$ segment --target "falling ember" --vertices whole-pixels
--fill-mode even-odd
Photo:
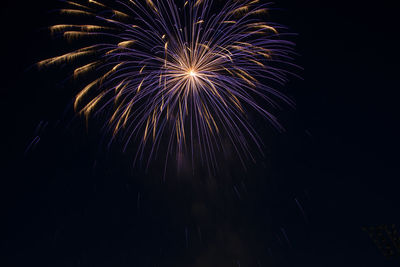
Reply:
[[[125,149],[132,143],[138,144],[137,156],[142,159],[146,148],[148,161],[155,156],[161,144],[167,147],[167,154],[185,154],[193,158],[193,153],[200,154],[203,163],[215,166],[216,153],[225,150],[226,138],[241,159],[251,155],[250,142],[260,147],[260,141],[247,116],[249,110],[257,111],[275,127],[282,128],[270,111],[278,106],[277,100],[291,104],[290,100],[272,86],[285,84],[289,72],[286,67],[292,66],[293,43],[284,39],[285,35],[280,33],[285,28],[273,23],[267,23],[262,19],[269,7],[256,0],[227,0],[221,8],[211,0],[183,1],[165,0],[119,0],[112,8],[100,1],[68,1],[69,8],[62,9],[60,13],[74,18],[81,16],[91,21],[90,25],[61,24],[50,27],[50,31],[72,41],[84,39],[84,43],[92,41],[93,45],[39,62],[39,67],[75,61],[83,64],[75,69],[73,77],[77,79],[89,73],[95,73],[99,77],[82,86],[82,90],[76,96],[74,106],[78,113],[89,116],[100,111],[109,115],[107,124],[115,135],[122,134],[125,139]]]

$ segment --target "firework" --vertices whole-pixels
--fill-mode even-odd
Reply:
[[[253,110],[269,120],[274,127],[281,128],[270,110],[277,107],[276,99],[290,103],[289,99],[271,86],[286,83],[288,71],[284,69],[292,63],[293,43],[284,39],[283,27],[263,21],[269,5],[260,4],[258,0],[230,0],[223,3],[206,0],[179,1],[167,0],[135,0],[115,1],[111,6],[104,2],[90,0],[78,2],[67,1],[69,8],[59,10],[68,17],[82,17],[82,21],[92,21],[90,25],[63,24],[50,27],[52,34],[61,35],[70,41],[80,40],[88,45],[75,51],[39,62],[39,67],[74,61],[83,64],[76,68],[73,76],[77,78],[98,76],[80,90],[74,101],[74,109],[85,116],[100,114],[107,119],[107,128],[112,130],[113,136],[123,135],[125,148],[134,142],[138,145],[137,154],[141,159],[145,154],[148,161],[154,157],[161,144],[166,147],[168,155],[199,155],[206,165],[215,164],[216,153],[225,149],[223,138],[228,140],[240,158],[251,155],[250,142],[259,146],[260,141],[247,118],[248,111]]]

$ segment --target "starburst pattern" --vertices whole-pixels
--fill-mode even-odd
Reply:
[[[73,18],[82,17],[82,21],[92,21],[93,25],[62,24],[49,27],[53,34],[61,34],[69,41],[82,40],[90,45],[72,52],[40,62],[39,67],[73,61],[85,64],[74,69],[74,77],[78,79],[92,72],[98,77],[87,84],[75,97],[74,106],[76,111],[89,117],[93,113],[108,116],[107,125],[114,137],[121,133],[125,139],[125,148],[132,143],[139,143],[137,155],[144,156],[145,147],[150,147],[147,157],[149,161],[156,153],[161,143],[167,144],[167,153],[176,154],[184,152],[189,156],[198,153],[206,165],[215,164],[215,153],[224,149],[220,136],[226,137],[240,158],[250,155],[249,141],[259,146],[260,141],[246,116],[247,110],[252,109],[259,113],[280,130],[280,126],[270,110],[277,107],[276,99],[291,103],[289,99],[271,86],[286,83],[288,72],[285,67],[292,65],[293,43],[284,39],[283,26],[263,21],[269,5],[262,4],[257,0],[230,0],[222,4],[207,0],[186,1],[160,0],[135,0],[117,1],[111,4],[90,0],[83,3],[68,1],[69,8],[60,10],[61,13]]]

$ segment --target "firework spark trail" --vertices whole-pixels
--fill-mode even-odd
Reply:
[[[112,141],[121,131],[125,139],[124,151],[130,143],[137,142],[139,147],[135,159],[144,157],[145,148],[149,143],[148,162],[155,157],[161,143],[167,144],[167,157],[175,149],[177,154],[183,151],[190,152],[193,161],[196,150],[204,163],[215,166],[216,151],[223,151],[222,136],[227,136],[242,162],[244,157],[251,156],[249,141],[254,143],[260,148],[261,141],[246,117],[246,110],[253,109],[271,122],[273,126],[282,129],[275,117],[267,110],[278,107],[276,99],[292,104],[290,100],[269,85],[286,83],[289,71],[284,69],[291,65],[294,44],[281,38],[285,35],[278,32],[285,29],[277,24],[263,22],[262,16],[269,6],[260,4],[258,0],[229,0],[216,13],[210,14],[215,5],[212,0],[196,0],[181,2],[170,0],[133,0],[117,1],[112,8],[99,1],[88,0],[79,2],[67,1],[71,7],[60,11],[69,16],[83,16],[94,21],[89,25],[63,24],[50,27],[52,34],[61,34],[69,41],[77,39],[93,40],[94,44],[38,63],[39,67],[73,61],[92,60],[76,68],[73,77],[78,78],[92,72],[99,73],[98,78],[87,84],[76,96],[74,106],[76,111],[87,116],[101,112],[109,115],[107,126],[113,133]]]

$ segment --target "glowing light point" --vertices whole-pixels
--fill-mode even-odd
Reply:
[[[191,69],[189,71],[189,75],[190,77],[194,77],[198,75],[197,74],[195,70]]]

